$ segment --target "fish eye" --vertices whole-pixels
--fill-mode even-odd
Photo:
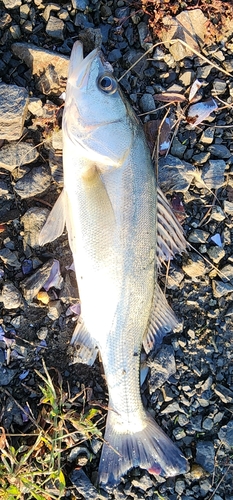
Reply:
[[[101,90],[106,93],[108,94],[112,94],[116,92],[117,88],[117,83],[115,79],[110,75],[108,75],[104,74],[106,75],[101,75],[98,80],[98,85],[100,89]]]

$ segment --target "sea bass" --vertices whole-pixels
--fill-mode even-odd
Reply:
[[[160,263],[176,253],[184,250],[186,245],[180,226],[171,211],[164,196],[156,186],[154,170],[142,126],[128,102],[124,97],[114,76],[111,65],[105,61],[100,50],[96,49],[83,59],[82,43],[76,41],[71,54],[63,119],[63,154],[64,188],[40,234],[40,244],[51,241],[61,234],[66,223],[70,247],[72,251],[81,302],[81,314],[71,342],[76,346],[76,361],[92,365],[99,350],[109,391],[109,405],[104,442],[99,467],[99,483],[107,489],[116,486],[124,474],[133,467],[139,466],[153,473],[173,476],[187,471],[187,462],[181,452],[160,428],[143,406],[140,394],[139,372],[142,343],[147,353],[169,331],[176,325],[176,319],[157,283],[157,269]]]

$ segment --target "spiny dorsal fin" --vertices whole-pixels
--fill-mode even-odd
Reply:
[[[157,197],[158,201],[157,208],[157,254],[158,268],[162,263],[171,259],[177,253],[184,252],[187,246],[187,243],[184,237],[182,228],[172,211],[172,210],[166,198],[159,187],[157,190]]]

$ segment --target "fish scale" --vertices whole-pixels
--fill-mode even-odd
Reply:
[[[71,342],[76,350],[74,356],[76,362],[93,364],[99,350],[109,391],[109,407],[99,467],[99,484],[107,490],[116,486],[124,474],[133,467],[139,466],[153,473],[168,476],[184,473],[187,469],[187,462],[181,451],[160,428],[142,404],[139,380],[140,354],[143,345],[147,353],[178,323],[157,283],[157,270],[162,262],[185,249],[186,244],[182,231],[161,191],[156,186],[154,169],[141,124],[123,95],[112,73],[111,65],[105,62],[101,53],[96,49],[83,59],[81,43],[77,41],[72,49],[63,118],[63,153],[64,189],[51,212],[40,236],[40,243],[44,244],[58,237],[66,224],[70,246],[72,250],[81,303],[81,316],[78,321]]]

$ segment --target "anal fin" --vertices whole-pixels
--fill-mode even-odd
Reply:
[[[152,349],[155,344],[160,344],[164,336],[173,330],[178,325],[178,321],[172,309],[169,305],[167,301],[165,296],[161,290],[158,284],[156,284],[152,303],[151,312],[148,325],[148,329],[145,333],[143,340],[143,346],[147,354]]]
[[[92,366],[96,358],[97,352],[98,352],[98,348],[92,338],[86,327],[84,322],[81,316],[80,316],[72,336],[71,344],[74,348],[72,363],[81,363],[86,364]]]

